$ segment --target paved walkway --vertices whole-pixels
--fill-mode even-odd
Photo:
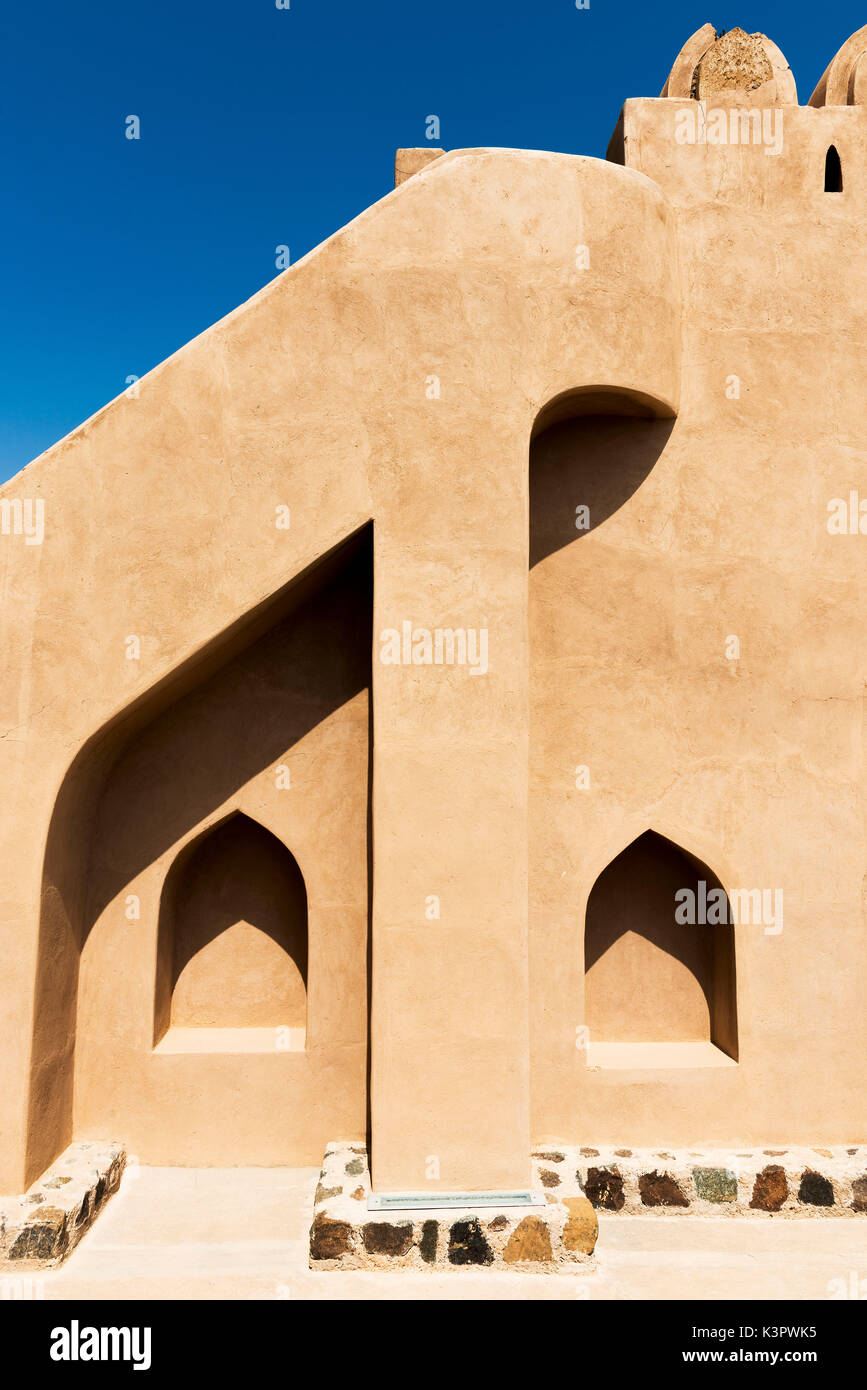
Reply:
[[[867,1219],[756,1220],[601,1216],[598,1271],[588,1275],[529,1275],[506,1272],[311,1273],[307,1267],[307,1236],[318,1169],[143,1169],[125,1175],[122,1186],[64,1267],[44,1275],[44,1298],[182,1299],[187,1298],[256,1299],[587,1299],[686,1298],[829,1299],[832,1280],[862,1280],[867,1294]]]

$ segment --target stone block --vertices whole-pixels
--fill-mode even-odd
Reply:
[[[620,1211],[626,1203],[622,1176],[616,1169],[592,1167],[588,1169],[586,1180],[583,1185],[586,1196],[594,1207],[598,1209],[613,1211]]]
[[[667,1172],[652,1171],[639,1176],[639,1190],[642,1202],[646,1207],[659,1207],[688,1208],[689,1202],[678,1182]]]
[[[835,1201],[833,1186],[829,1179],[811,1169],[806,1169],[802,1176],[798,1193],[799,1201],[808,1205],[820,1207],[832,1207]]]
[[[550,1234],[547,1224],[540,1217],[528,1216],[523,1219],[512,1233],[505,1247],[503,1258],[505,1262],[510,1264],[524,1262],[550,1262],[553,1258]]]
[[[419,1242],[419,1250],[422,1260],[427,1264],[433,1264],[437,1261],[439,1224],[436,1220],[429,1219],[424,1221]]]
[[[785,1169],[779,1165],[767,1165],[755,1178],[750,1204],[752,1209],[775,1212],[780,1210],[788,1198],[789,1190]]]
[[[456,1221],[451,1228],[449,1237],[448,1256],[449,1262],[454,1265],[489,1265],[493,1263],[493,1253],[483,1233],[478,1219]]]
[[[707,1168],[697,1167],[692,1170],[697,1198],[716,1204],[737,1201],[738,1185],[736,1175],[727,1168]]]
[[[349,1222],[330,1219],[320,1213],[315,1216],[311,1230],[310,1245],[311,1259],[318,1261],[339,1259],[353,1250],[353,1229]]]
[[[85,1141],[71,1144],[22,1197],[0,1199],[0,1266],[24,1263],[36,1268],[57,1265],[67,1258],[120,1183],[126,1160],[125,1152],[120,1145]]]
[[[413,1243],[413,1226],[411,1221],[394,1223],[382,1221],[383,1222],[368,1222],[363,1228],[362,1237],[365,1250],[372,1254],[379,1254],[391,1257],[401,1257],[408,1253]]]
[[[587,1197],[567,1197],[563,1200],[569,1214],[563,1233],[563,1241],[566,1251],[583,1253],[589,1256],[593,1254],[598,1236],[598,1218],[594,1209]]]

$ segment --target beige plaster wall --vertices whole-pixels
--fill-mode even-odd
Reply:
[[[682,145],[675,134],[681,100],[636,101],[624,109],[624,166],[538,152],[466,151],[440,157],[160,368],[6,485],[0,496],[45,501],[44,544],[2,537],[1,810],[3,1091],[0,1187],[20,1191],[74,1135],[112,1136],[159,1162],[303,1162],[329,1126],[362,1127],[365,1101],[366,764],[372,720],[372,1162],[377,1189],[509,1187],[527,1182],[530,1141],[684,1145],[863,1141],[864,1044],[862,539],[827,533],[827,501],[866,486],[861,390],[867,337],[864,238],[865,128],[862,108],[784,108],[781,147]],[[737,1066],[658,1072],[587,1069],[583,934],[587,898],[605,866],[647,829],[657,830],[732,889],[783,890],[784,930],[735,927]],[[306,1054],[154,1053],[160,895],[176,853],[235,809],[271,830],[295,855],[307,886],[310,944]],[[307,697],[328,674],[333,645],[321,623],[302,689],[271,705],[268,672],[295,669],[274,657],[257,686],[270,714],[248,724],[249,757],[237,752],[239,687],[200,721],[182,713],[244,668],[242,654],[334,581],[344,562],[334,549],[373,521],[372,703],[352,681],[311,721]],[[414,631],[460,626],[488,634],[488,670],[381,663],[381,633],[409,622]],[[273,764],[290,746],[316,786],[302,799],[273,789]],[[844,193],[823,193],[825,153],[832,138],[843,160]],[[575,507],[589,502],[593,529],[577,536]],[[123,913],[129,891],[144,904],[134,928]],[[342,975],[333,953],[345,938],[353,963]]]
[[[157,1163],[312,1163],[335,1131],[364,1139],[367,1122],[367,943],[368,701],[370,653],[370,558],[368,546],[321,589],[135,736],[119,756],[103,787],[93,835],[77,1017],[73,1129],[80,1138],[121,1132],[141,1161]],[[177,1029],[195,1028],[197,1036],[165,1048]],[[285,1030],[307,1027],[303,1051]]]
[[[781,153],[769,156],[762,145],[679,145],[676,115],[689,102],[636,100],[625,106],[625,159],[657,182],[675,207],[684,304],[682,393],[677,422],[651,470],[602,525],[541,559],[531,572],[530,605],[533,680],[531,832],[534,1032],[533,1140],[660,1145],[864,1142],[866,955],[864,916],[864,536],[828,534],[828,502],[867,488],[862,384],[867,366],[867,234],[861,214],[867,177],[867,115],[863,108],[784,109]],[[647,828],[668,837],[716,873],[726,889],[782,889],[785,921],[779,934],[746,924],[736,927],[738,1066],[665,1072],[588,1070],[586,1053],[575,1047],[575,1027],[583,1025],[583,934],[587,896],[606,865]],[[585,458],[593,458],[595,474],[635,480],[629,454],[613,438],[608,453],[578,436],[556,522],[563,537],[588,485]],[[825,156],[833,140],[843,163],[844,193],[823,193]],[[590,790],[575,788],[576,766],[589,767]],[[731,636],[739,638],[739,659],[726,656]]]
[[[124,744],[244,644],[243,623],[268,627],[271,596],[284,600],[337,545],[374,519],[373,695],[372,1144],[374,1183],[381,1188],[481,1188],[526,1183],[530,1137],[527,868],[528,743],[528,442],[533,421],[550,400],[578,387],[616,386],[676,410],[680,359],[680,289],[674,219],[666,195],[638,173],[596,161],[534,152],[472,151],[442,156],[154,372],[3,487],[2,496],[43,500],[46,531],[41,547],[7,536],[0,552],[4,664],[0,684],[0,759],[6,792],[1,820],[4,1057],[0,1187],[20,1191],[80,1129],[130,1122],[130,1145],[163,1161],[193,1161],[187,1103],[205,1117],[195,1145],[211,1161],[291,1161],[293,1095],[286,1095],[274,1148],[260,1147],[262,1117],[297,1058],[275,1057],[247,1095],[247,1064],[224,1058],[155,1057],[145,1021],[154,986],[157,899],[172,847],[197,828],[187,824],[148,861],[148,919],[131,946],[109,900],[89,937],[79,847],[92,838],[109,772]],[[407,621],[428,629],[455,625],[489,632],[489,672],[475,679],[464,667],[382,666],[378,635]],[[311,937],[309,1020],[312,1028],[317,861],[272,819],[248,778],[232,801],[292,847],[307,882]],[[114,961],[134,1001],[127,1019],[105,998],[107,965]],[[328,1070],[315,1102],[327,1108],[343,1084]],[[211,1104],[231,1084],[238,1108]],[[439,918],[425,916],[430,898],[439,899]]]

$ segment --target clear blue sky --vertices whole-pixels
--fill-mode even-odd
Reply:
[[[569,0],[293,0],[289,10],[278,10],[273,0],[5,0],[0,15],[0,111],[3,169],[0,233],[0,480],[7,478],[122,390],[129,374],[140,376],[274,277],[276,246],[288,243],[293,262],[392,188],[394,148],[425,144],[425,117],[439,115],[444,148],[485,145],[553,149],[602,157],[624,98],[657,94],[683,41],[703,23],[765,31],[792,63],[803,103],[837,49],[867,18],[867,5],[841,0],[722,4],[693,0],[594,0],[585,12]],[[141,140],[125,139],[125,117],[141,119]]]

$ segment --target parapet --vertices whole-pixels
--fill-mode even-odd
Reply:
[[[660,95],[664,98],[705,100],[729,93],[761,105],[798,105],[795,79],[787,61],[777,45],[762,33],[749,34],[739,28],[718,32],[708,22],[687,40],[677,57]],[[840,107],[867,104],[867,29],[867,25],[854,33],[842,46],[827,68],[808,103],[812,107]]]
[[[661,93],[662,97],[703,100],[726,93],[747,94],[762,105],[796,105],[798,100],[795,80],[787,61],[777,45],[761,33],[749,34],[739,28],[718,33],[711,24],[706,24],[688,40],[677,57]]]
[[[859,105],[867,104],[867,25],[852,35],[841,48],[826,70],[810,99],[809,105],[813,107]]]
[[[766,35],[737,28],[721,33],[707,23],[688,39],[677,56],[659,98],[629,97],[610,142],[607,158],[649,176],[678,204],[733,202],[744,207],[801,210],[809,208],[808,217],[851,218],[862,201],[867,185],[865,109],[867,105],[867,26],[849,38],[833,59],[807,105],[800,105],[794,76],[783,53]]]
[[[419,172],[435,159],[445,153],[443,149],[435,147],[422,147],[418,148],[400,148],[396,151],[395,160],[395,187],[399,186],[408,179]]]

